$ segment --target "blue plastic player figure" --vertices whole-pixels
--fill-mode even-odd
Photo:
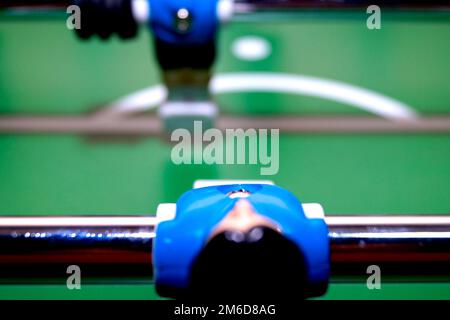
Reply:
[[[137,21],[145,21],[152,32],[156,59],[161,70],[162,81],[167,89],[167,99],[158,109],[158,115],[161,119],[165,133],[170,135],[175,129],[182,128],[193,131],[195,121],[202,121],[203,128],[213,128],[218,109],[210,94],[209,85],[212,75],[212,69],[216,56],[216,39],[220,23],[223,19],[223,10],[219,0],[144,0],[139,2],[130,0],[74,0],[74,4],[80,7],[82,15],[81,20],[81,28],[75,31],[81,39],[87,39],[97,35],[102,39],[108,39],[112,34],[117,34],[125,40],[136,36],[138,29]]]
[[[222,298],[269,299],[304,298],[321,295],[326,291],[329,274],[329,248],[327,227],[323,219],[310,219],[305,216],[302,205],[293,194],[277,186],[262,184],[233,184],[192,189],[181,196],[176,205],[176,215],[174,219],[159,223],[157,230],[157,235],[154,246],[154,265],[157,292],[162,296],[178,298],[194,297],[210,299]]]
[[[158,113],[162,120],[166,132],[171,133],[174,129],[182,128],[193,130],[193,121],[202,121],[203,127],[208,128],[214,127],[215,118],[218,112],[218,108],[211,98],[209,90],[209,84],[212,74],[212,69],[216,56],[216,37],[219,26],[218,5],[218,0],[166,0],[162,1],[149,1],[151,16],[150,24],[154,37],[154,46],[157,60],[161,69],[162,79],[168,90],[167,101],[159,108]]]

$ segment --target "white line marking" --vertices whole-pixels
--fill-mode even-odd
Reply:
[[[399,120],[416,118],[417,114],[408,106],[401,102],[369,90],[340,82],[307,76],[269,73],[236,73],[232,74],[224,74],[212,80],[211,88],[214,93],[225,93],[251,91],[278,92],[313,96],[343,103],[354,106],[386,118]]]
[[[108,116],[114,116],[119,114],[130,113],[145,111],[156,108],[166,100],[167,94],[167,90],[165,86],[161,85],[156,85],[151,87],[140,90],[130,94],[114,102],[107,107],[103,110],[98,113],[101,117]]]
[[[399,101],[367,89],[336,81],[307,76],[272,73],[228,73],[218,75],[211,80],[210,89],[213,94],[218,94],[242,92],[273,92],[295,94],[317,97],[350,105],[391,120],[415,120],[419,115],[409,106]],[[152,87],[135,92],[115,102],[104,111],[99,113],[103,115],[113,115],[148,110],[156,107],[165,101],[167,94],[167,89],[160,84]]]
[[[265,39],[261,37],[255,36],[245,36],[237,39],[233,42],[232,47],[232,52],[236,58],[246,61],[256,61],[266,59],[270,54],[272,50],[270,43]]]

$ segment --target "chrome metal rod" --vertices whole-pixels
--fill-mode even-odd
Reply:
[[[236,5],[245,5],[252,8],[277,9],[282,8],[321,8],[360,7],[372,5],[374,2],[367,0],[286,0],[235,0]],[[27,7],[31,8],[36,7],[61,7],[70,5],[74,1],[70,0],[3,0],[0,4],[0,8],[23,7]],[[378,0],[376,5],[387,7],[423,7],[444,6],[448,5],[448,1],[444,0]]]
[[[368,267],[374,265],[380,268],[383,281],[412,281],[416,282],[425,281],[450,281],[450,216],[417,216],[330,216],[326,218],[329,229],[329,236],[331,248],[331,273],[334,281],[360,281],[368,278]]]
[[[235,0],[233,7],[234,14],[244,16],[248,14],[272,11],[285,12],[292,12],[292,10],[305,10],[312,9],[316,10],[343,9],[364,9],[373,4],[373,2],[368,0],[290,0]],[[48,13],[65,13],[65,8],[73,4],[73,0],[2,0],[0,3],[0,9],[19,17],[42,15],[47,18],[49,17]],[[450,5],[447,0],[378,0],[376,4],[384,9],[391,9],[414,10],[418,9],[446,11],[450,9]]]
[[[1,217],[0,222],[0,283],[64,283],[68,276],[67,269],[70,265],[80,266],[83,282],[88,283],[150,282],[152,278],[152,240],[155,235],[156,218],[150,217]]]
[[[119,283],[152,282],[152,239],[156,236],[155,230],[158,220],[150,216],[128,217],[120,216],[100,217],[86,216],[84,217],[0,217],[0,283],[65,283],[67,266],[78,265],[82,273],[82,278],[85,283]],[[380,268],[383,281],[450,281],[450,215],[372,216],[342,216],[332,215],[326,217],[331,248],[331,269],[332,281],[364,281],[368,278],[367,267],[375,264]]]
[[[364,9],[373,4],[373,1],[361,0],[303,0],[235,0],[234,9],[234,14],[244,15],[250,13],[261,13],[270,11],[287,12],[292,12],[292,10],[306,10],[310,9],[317,10]],[[414,10],[418,9],[433,10],[448,10],[450,7],[448,1],[440,0],[432,0],[428,1],[424,0],[381,0],[376,2],[376,5],[384,9],[389,9]]]

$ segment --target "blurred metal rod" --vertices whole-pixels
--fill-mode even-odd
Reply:
[[[449,7],[450,5],[448,1],[442,0],[380,0],[375,3],[369,0],[235,0],[236,10],[245,13],[245,11],[251,11],[277,9],[313,8],[325,8],[323,9],[332,8],[366,8],[371,5],[375,4],[383,8],[419,8],[442,7]]]
[[[75,1],[72,0],[2,0],[0,3],[0,8],[9,8],[24,7],[31,8],[48,7],[52,7],[59,8],[66,7],[70,5]]]
[[[396,121],[383,119],[375,117],[357,116],[336,116],[332,117],[291,115],[285,116],[250,117],[246,116],[220,116],[216,122],[216,127],[220,129],[279,129],[283,133],[318,133],[405,133],[442,133],[446,134],[450,132],[450,116],[428,116],[410,120],[400,120]],[[148,116],[113,118],[90,116],[15,116],[2,115],[0,119],[0,133],[15,134],[69,134],[92,135],[107,135],[116,136],[120,135],[149,136],[161,135],[163,131],[161,120],[155,116]]]
[[[373,1],[365,0],[234,0],[235,4],[237,5],[237,9],[246,7],[252,9],[303,8],[341,8],[366,7],[374,3]],[[41,7],[63,7],[68,6],[74,2],[73,0],[3,0],[0,3],[0,8],[26,7],[30,8]],[[379,0],[375,3],[379,6],[388,7],[426,7],[449,6],[448,1],[442,0]]]
[[[84,217],[0,217],[0,283],[55,283],[64,284],[68,276],[67,271],[68,266],[75,265],[80,266],[83,283],[152,283],[152,242],[158,220],[153,217],[100,217],[86,216]],[[333,282],[348,281],[365,282],[368,276],[367,268],[372,265],[380,267],[382,280],[386,282],[450,281],[450,215],[422,216],[418,215],[404,216],[333,216],[326,217],[331,248],[331,274]]]

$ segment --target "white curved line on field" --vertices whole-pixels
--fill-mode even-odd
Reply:
[[[210,89],[213,94],[219,94],[243,92],[272,92],[294,94],[316,97],[349,105],[392,120],[411,120],[417,118],[418,114],[409,106],[397,100],[367,89],[337,81],[308,76],[273,73],[226,73],[215,76],[210,83]],[[155,108],[165,101],[167,94],[167,89],[162,85],[156,85],[130,94],[111,104],[101,115],[111,115],[148,110]]]

